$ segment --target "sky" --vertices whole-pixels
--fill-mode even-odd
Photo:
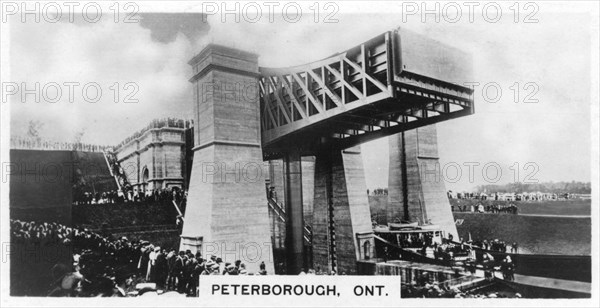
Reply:
[[[475,114],[437,124],[441,174],[448,189],[467,190],[479,185],[517,181],[591,181],[591,90],[592,20],[589,7],[542,2],[535,8],[521,6],[518,16],[505,4],[499,22],[488,22],[477,9],[472,23],[467,16],[467,7],[462,6],[462,17],[454,24],[442,18],[437,23],[432,15],[407,14],[408,9],[395,2],[363,3],[339,3],[331,24],[323,21],[332,8],[321,7],[318,23],[314,19],[308,3],[302,3],[303,17],[295,24],[275,13],[272,23],[265,15],[256,23],[244,21],[235,22],[234,16],[217,14],[203,15],[201,5],[178,2],[167,9],[158,7],[156,2],[140,3],[141,21],[136,23],[114,22],[108,12],[99,22],[89,23],[76,15],[74,22],[61,18],[60,22],[21,22],[17,15],[9,17],[9,81],[32,88],[37,81],[41,87],[52,83],[78,82],[71,103],[65,86],[61,87],[64,93],[55,104],[43,100],[37,104],[33,95],[9,97],[2,110],[10,109],[11,135],[25,135],[31,119],[43,123],[42,137],[49,140],[73,141],[79,133],[83,142],[115,145],[155,118],[170,117],[190,118],[193,110],[192,87],[188,80],[192,75],[188,61],[208,43],[216,43],[257,53],[260,66],[281,67],[308,63],[355,46],[381,33],[399,27],[407,28],[473,54],[475,81],[481,84],[475,88]],[[361,145],[368,188],[387,187],[388,171],[388,139],[384,138]],[[98,102],[90,103],[81,95],[82,86],[94,82],[103,90]],[[456,17],[450,8],[445,17],[450,20]],[[186,14],[147,14],[168,11]],[[115,82],[120,90],[115,104]],[[95,90],[91,88],[88,99],[93,101]],[[138,103],[125,103],[127,95]],[[469,164],[473,165],[473,177],[469,178]],[[54,97],[53,89],[48,86],[48,97]],[[538,21],[524,24],[525,19]],[[495,166],[502,176],[496,177]]]

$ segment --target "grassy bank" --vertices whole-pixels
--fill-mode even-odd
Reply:
[[[591,255],[591,218],[585,218],[523,216],[508,214],[488,214],[458,213],[454,212],[454,220],[463,219],[462,223],[457,225],[459,236],[467,239],[470,231],[473,240],[493,239],[497,238],[511,243],[516,241],[520,248],[520,252],[540,254],[587,255]]]

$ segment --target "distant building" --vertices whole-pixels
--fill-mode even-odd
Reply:
[[[149,125],[128,138],[115,147],[114,152],[120,165],[133,189],[144,191],[148,190],[177,187],[186,189],[192,162],[188,161],[188,152],[193,145],[193,139],[188,135],[192,134],[191,123],[187,121],[176,119],[153,120]]]

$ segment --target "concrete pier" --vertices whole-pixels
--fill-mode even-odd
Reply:
[[[286,226],[286,234],[287,268],[287,274],[295,275],[301,272],[304,266],[304,231],[302,185],[302,167],[301,158],[298,152],[292,152],[287,154],[284,160],[285,193],[285,205],[287,217]]]
[[[214,255],[220,257],[226,262],[242,261],[250,272],[258,272],[260,262],[264,262],[268,273],[274,272],[267,202],[262,171],[263,162],[262,158],[257,80],[258,76],[257,55],[217,45],[209,45],[189,62],[195,74],[191,79],[195,89],[195,142],[193,163],[185,221],[182,233],[181,249],[201,252],[203,256]]]
[[[342,151],[332,151],[316,155],[315,164],[315,193],[313,223],[313,261],[315,268],[329,271],[334,270],[339,273],[352,274],[357,274],[357,261],[374,254],[374,240],[372,234],[371,218],[366,189],[362,159],[360,153],[360,146]]]
[[[429,221],[433,224],[440,226],[448,234],[452,234],[454,239],[458,239],[458,235],[449,203],[445,186],[442,176],[437,147],[437,133],[435,125],[429,125],[394,135],[389,137],[389,155],[390,159],[388,197],[388,222],[392,222],[397,218],[422,224]]]

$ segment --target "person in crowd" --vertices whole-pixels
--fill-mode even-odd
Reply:
[[[484,277],[489,281],[493,280],[494,276],[494,264],[493,257],[488,253],[484,253],[483,257],[483,261],[482,263],[484,270]]]
[[[276,193],[275,187],[271,186],[269,189],[269,198],[275,201],[276,202],[278,202],[277,195],[277,191]]]
[[[478,204],[477,208],[479,213],[483,213],[485,212],[484,207],[481,203],[479,204]]]
[[[192,254],[190,250],[187,250],[185,255],[186,257],[185,264],[183,270],[184,289],[184,293],[191,294],[195,293],[197,283],[194,280],[194,272],[198,264],[198,260],[196,259],[195,255]]]
[[[175,249],[171,249],[167,255],[166,258],[168,275],[167,280],[167,289],[170,290],[174,290],[176,285],[176,278],[174,269],[177,256]]]
[[[515,268],[510,256],[506,256],[504,260],[502,261],[501,265],[501,269],[503,276],[504,279],[509,281],[513,281],[514,279],[514,270]]]
[[[184,269],[187,259],[187,258],[184,251],[179,251],[179,253],[176,259],[174,268],[175,272],[175,276],[177,281],[177,288],[178,292],[183,293],[185,289],[185,284],[188,282],[185,280]]]
[[[161,249],[159,247],[155,247],[152,245],[149,246],[148,259],[148,263],[146,275],[146,279],[147,281],[154,282],[153,272],[157,253],[157,249]]]
[[[265,261],[262,261],[259,266],[259,275],[267,275],[266,266],[264,262]]]
[[[155,260],[154,274],[155,280],[158,288],[163,289],[165,288],[165,286],[168,274],[168,266],[166,256],[166,251],[157,246],[158,250]]]
[[[202,257],[200,253],[198,251],[195,256],[196,261],[197,261],[195,266],[192,272],[191,285],[190,284],[191,293],[192,297],[197,295],[197,290],[199,281],[199,277],[201,274],[205,269],[205,261]]]
[[[138,275],[141,277],[145,277],[147,272],[149,259],[150,250],[149,252],[150,247],[144,242],[142,242],[142,245],[140,249],[141,253],[139,258],[138,267]]]

